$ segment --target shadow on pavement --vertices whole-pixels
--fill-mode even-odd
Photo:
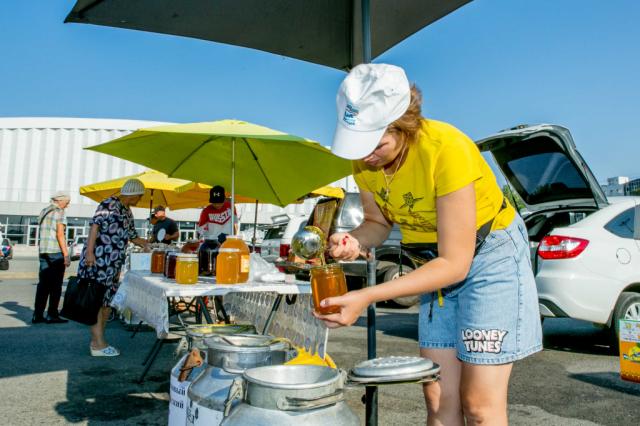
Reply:
[[[543,332],[543,344],[545,349],[549,349],[567,352],[596,355],[614,355],[617,348],[613,349],[610,346],[609,338],[607,330],[597,328],[589,323],[568,319],[546,319],[544,323]]]
[[[0,367],[0,378],[25,376],[62,371],[67,373],[66,384],[66,401],[56,403],[55,409],[68,423],[85,421],[89,424],[166,424],[167,397],[169,386],[168,367],[173,364],[172,344],[162,350],[143,384],[136,383],[142,369],[141,363],[155,340],[155,333],[139,333],[134,339],[130,339],[130,333],[117,321],[108,324],[106,333],[110,343],[121,350],[122,355],[112,358],[97,358],[89,356],[89,327],[71,322],[64,324],[29,324],[33,311],[12,300],[0,304],[2,308],[10,311],[7,315],[22,321],[29,326],[0,328],[0,357],[3,361]]]
[[[636,396],[640,395],[640,391],[638,388],[638,384],[631,382],[626,382],[621,379],[619,373],[613,372],[599,372],[597,373],[588,373],[572,374],[568,377],[587,383],[604,388],[623,393]]]
[[[397,313],[393,309],[377,310],[376,321],[376,329],[386,335],[406,338],[418,341],[418,312],[408,312],[403,309],[399,309]],[[353,326],[367,328],[367,323],[366,316],[360,318]]]

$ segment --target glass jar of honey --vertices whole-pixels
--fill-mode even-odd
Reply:
[[[164,276],[170,279],[175,279],[176,267],[177,258],[179,254],[177,251],[167,251],[165,259]]]
[[[198,256],[195,254],[182,253],[177,256],[175,277],[177,284],[195,284],[198,280]]]
[[[166,253],[166,249],[157,248],[152,251],[151,258],[151,273],[157,273],[159,274],[164,272],[165,259]]]
[[[335,306],[321,307],[320,302],[326,298],[344,295],[347,291],[345,276],[343,271],[341,265],[337,263],[324,265],[311,268],[310,272],[311,278],[311,288],[315,312],[322,314],[340,313],[339,307]]]
[[[243,241],[241,237],[237,235],[227,236],[226,240],[219,248],[233,248],[239,250],[239,272],[238,279],[235,283],[244,283],[248,281],[249,272],[250,264],[250,252],[249,248],[245,242]]]
[[[216,284],[234,284],[239,283],[240,275],[240,250],[237,248],[227,248],[221,247],[218,251],[216,266]]]

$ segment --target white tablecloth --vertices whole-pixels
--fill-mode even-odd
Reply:
[[[190,297],[223,295],[233,292],[273,292],[281,294],[311,294],[310,283],[303,281],[296,281],[292,284],[284,283],[271,283],[253,282],[231,285],[215,285],[215,278],[200,277],[199,282],[193,285],[181,285],[160,275],[141,271],[127,271],[111,304],[118,310],[123,311],[128,308],[140,318],[155,329],[159,338],[166,336],[169,330],[169,316],[167,298],[172,297]]]

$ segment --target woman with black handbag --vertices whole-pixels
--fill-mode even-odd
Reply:
[[[119,276],[126,257],[126,249],[129,242],[142,246],[146,246],[148,242],[144,239],[138,237],[135,227],[134,220],[130,207],[136,205],[145,192],[145,187],[139,179],[128,179],[121,188],[120,195],[107,198],[99,205],[91,222],[91,228],[87,243],[82,253],[78,270],[78,278],[94,281],[103,287],[104,293],[101,307],[97,315],[97,322],[91,326],[91,332],[90,355],[95,356],[117,356],[121,353],[105,341],[104,334],[105,326],[110,314],[110,303],[119,286]]]

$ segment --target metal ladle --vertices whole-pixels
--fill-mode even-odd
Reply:
[[[304,259],[309,260],[317,258],[321,258],[324,265],[324,255],[326,238],[324,232],[319,228],[315,226],[306,226],[292,237],[291,250],[295,255]]]

